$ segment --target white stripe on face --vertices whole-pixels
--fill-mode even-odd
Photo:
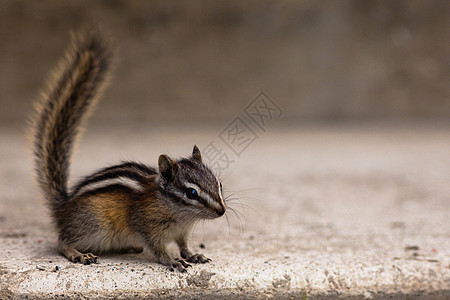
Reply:
[[[216,177],[218,188],[218,192],[221,202],[221,203],[223,206],[224,208],[225,206],[225,205],[222,192],[221,187],[221,185],[219,179]]]
[[[141,192],[145,189],[144,188],[141,183],[135,180],[131,179],[127,177],[122,177],[118,176],[120,177],[106,179],[101,181],[94,182],[83,186],[78,190],[74,196],[75,197],[87,192],[89,192],[112,185],[118,184],[129,188],[137,192]]]
[[[183,193],[177,190],[173,191],[170,191],[174,194],[179,198],[186,202],[187,203],[193,206],[200,207],[198,208],[203,207],[203,204],[196,200],[188,198],[185,193]]]
[[[192,183],[184,182],[185,187],[188,188],[192,188],[196,190],[199,196],[207,201],[208,205],[209,206],[215,209],[221,209],[221,208],[220,204],[215,201],[208,193],[202,190],[201,189],[198,185]],[[186,196],[185,198],[189,200],[191,200]]]

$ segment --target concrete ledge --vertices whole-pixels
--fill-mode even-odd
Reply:
[[[254,299],[258,298],[293,299],[331,299],[337,296],[350,299],[448,299],[450,295],[450,204],[448,178],[450,171],[450,130],[446,128],[379,128],[341,128],[279,129],[262,135],[240,158],[224,186],[229,190],[247,190],[239,194],[241,202],[234,202],[234,208],[239,211],[237,218],[230,211],[227,218],[198,225],[191,239],[191,248],[213,259],[211,264],[192,266],[187,274],[173,273],[155,263],[150,253],[100,256],[99,264],[86,266],[70,263],[55,251],[56,236],[30,176],[31,168],[22,136],[14,131],[3,131],[0,149],[0,246],[0,298],[159,298]],[[142,136],[130,136],[128,132],[97,132],[91,128],[92,133],[83,140],[74,164],[74,178],[119,159],[134,157],[151,164],[164,149],[151,146],[155,141],[176,156],[188,153],[193,143],[205,145],[215,136],[216,132],[200,132],[195,140],[182,132],[166,133],[160,136],[151,133],[152,141],[143,141]],[[172,245],[169,250],[176,256],[176,248]]]

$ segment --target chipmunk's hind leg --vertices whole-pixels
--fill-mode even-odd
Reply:
[[[87,265],[91,264],[92,263],[97,263],[97,258],[99,258],[91,253],[88,253],[84,254],[72,247],[63,242],[59,242],[59,250],[63,253],[66,258],[72,262],[77,263],[81,263]]]

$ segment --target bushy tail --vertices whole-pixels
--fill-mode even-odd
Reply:
[[[89,111],[97,101],[107,81],[111,64],[112,54],[108,44],[97,31],[86,31],[77,35],[72,35],[72,43],[59,66],[52,75],[37,107],[37,112],[33,120],[35,169],[38,182],[46,198],[50,205],[56,205],[67,198],[68,193],[67,186],[71,154],[75,140],[79,134],[81,124]]]

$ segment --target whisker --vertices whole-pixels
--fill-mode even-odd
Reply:
[[[253,191],[258,191],[261,189],[257,188],[251,188],[238,190],[233,192],[228,190],[225,188],[224,187],[224,192],[226,193],[230,193],[230,191],[232,195],[238,194],[239,193],[243,193]]]
[[[253,201],[261,201],[261,199],[254,197],[225,197],[224,201],[240,201],[244,200]]]
[[[236,208],[239,208],[246,209],[250,210],[258,215],[260,215],[260,213],[254,208],[250,206],[243,204],[237,203],[235,203],[231,205],[231,208],[236,210]],[[241,214],[243,213],[241,212],[240,212]],[[230,207],[229,205],[228,207]]]
[[[253,201],[258,202],[262,202],[262,200],[255,197],[247,196],[239,196],[239,194],[241,194],[245,191],[237,191],[235,192],[230,194],[225,197],[224,202],[226,203],[227,207],[231,207],[232,210],[235,210],[234,214],[241,214],[237,217],[243,216],[245,220],[246,219],[245,215],[239,211],[235,209],[237,207],[243,209],[251,210],[254,213],[258,216],[261,216],[261,213],[256,210],[252,205],[246,204],[250,201],[253,202]],[[252,189],[247,189],[250,190]]]
[[[229,210],[230,211],[233,213],[236,218],[238,222],[239,228],[239,232],[242,233],[243,231],[243,224],[241,216],[239,212],[233,208],[230,207]],[[245,220],[245,216],[242,215],[242,216]]]
[[[231,235],[231,231],[230,222],[227,214],[225,214],[226,219],[228,227],[228,239],[229,239]]]
[[[224,178],[222,175],[223,173],[218,174],[218,176],[217,177],[221,180],[219,181],[223,181],[223,182],[227,180],[232,174],[235,170],[235,167],[233,170],[229,171],[227,175],[226,174]]]
[[[254,204],[257,203],[261,203],[262,201],[261,199],[250,197],[225,197],[224,200],[225,203],[231,203],[242,202]]]

